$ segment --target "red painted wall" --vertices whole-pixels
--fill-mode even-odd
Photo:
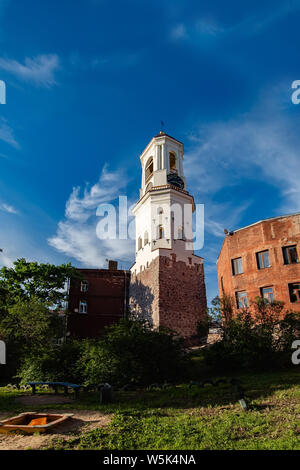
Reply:
[[[101,336],[105,326],[117,322],[124,316],[127,307],[128,291],[128,287],[131,273],[121,270],[89,269],[79,269],[82,275],[84,280],[88,281],[88,292],[81,292],[81,281],[71,282],[69,293],[69,303],[68,310],[71,313],[68,318],[68,329],[73,337],[84,338],[89,337],[91,338]],[[87,302],[88,313],[79,313],[79,305],[81,300]]]

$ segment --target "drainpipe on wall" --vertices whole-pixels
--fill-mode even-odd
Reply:
[[[126,318],[127,308],[128,301],[127,296],[127,274],[126,270],[123,270],[124,276],[124,309],[123,314],[124,318]]]

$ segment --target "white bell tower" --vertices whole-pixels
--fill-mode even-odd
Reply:
[[[193,250],[192,215],[194,208],[194,199],[187,191],[183,168],[183,144],[167,134],[161,132],[154,137],[140,156],[142,171],[142,182],[140,192],[140,198],[133,210],[136,222],[136,260],[131,269],[131,277],[129,291],[129,306],[131,314],[138,318],[147,319],[153,328],[166,327],[184,337],[189,344],[197,344],[197,324],[206,317],[206,299],[203,258],[195,255]]]
[[[201,264],[203,259],[194,255],[192,237],[192,214],[194,210],[194,202],[193,198],[186,189],[186,182],[183,169],[183,157],[184,151],[183,144],[167,134],[161,132],[152,139],[140,156],[142,171],[142,180],[140,192],[140,199],[133,210],[136,223],[136,261],[130,270],[136,274],[148,268],[155,257],[162,255],[168,256],[184,262]]]

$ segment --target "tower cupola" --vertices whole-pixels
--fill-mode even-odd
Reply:
[[[174,138],[161,131],[159,134],[152,138],[152,139],[140,156],[142,171],[142,180],[140,192],[140,197],[142,197],[147,191],[153,187],[162,186],[169,184],[180,187],[180,189],[185,189],[186,184],[185,181],[183,169],[183,155],[184,151],[183,144]]]

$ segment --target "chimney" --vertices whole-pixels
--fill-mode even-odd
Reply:
[[[118,268],[118,263],[117,261],[109,260],[108,263],[108,269],[111,270],[117,270]]]

